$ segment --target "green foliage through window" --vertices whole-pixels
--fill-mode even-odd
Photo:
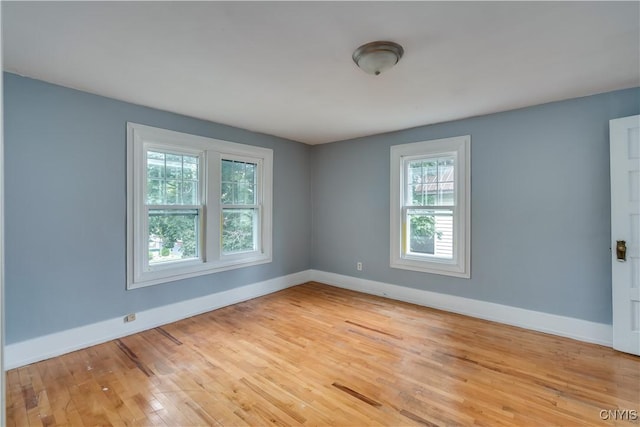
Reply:
[[[150,264],[159,262],[198,257],[199,219],[197,210],[153,210],[149,212],[149,251],[150,255],[149,262]]]
[[[257,212],[252,209],[223,209],[222,246],[223,252],[228,253],[252,251],[255,250],[254,235],[255,224],[257,216]]]
[[[410,238],[410,249],[412,252],[425,253],[434,253],[434,238],[441,238],[442,233],[436,230],[436,223],[434,215],[411,215],[410,220],[410,230],[409,234]]]
[[[257,174],[258,164],[249,162],[223,159],[221,166],[221,202],[223,206],[222,233],[222,251],[226,254],[256,250],[257,217],[258,213],[257,198]]]

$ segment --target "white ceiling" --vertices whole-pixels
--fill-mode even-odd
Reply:
[[[640,85],[640,3],[634,2],[159,2],[2,2],[3,69],[11,72],[105,96],[313,144],[323,143],[419,126]],[[365,74],[351,60],[352,51],[363,43],[381,39],[398,42],[405,47],[405,55],[397,66],[378,77]]]

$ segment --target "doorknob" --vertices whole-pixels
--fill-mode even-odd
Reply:
[[[625,262],[626,260],[626,241],[622,240],[618,240],[616,244],[616,254],[617,260],[621,262]]]

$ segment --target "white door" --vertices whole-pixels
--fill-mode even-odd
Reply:
[[[640,115],[610,120],[611,215],[613,316],[613,347],[618,350],[633,354],[640,355]]]

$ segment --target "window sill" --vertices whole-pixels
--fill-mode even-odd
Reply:
[[[209,263],[201,263],[197,266],[172,271],[166,270],[162,271],[162,276],[158,276],[157,271],[146,273],[140,278],[136,280],[132,280],[128,282],[127,290],[132,290],[154,285],[181,280],[204,275],[258,265],[272,262],[272,256],[261,255],[249,259],[237,260],[230,260],[225,262]]]
[[[391,261],[390,266],[392,268],[408,270],[441,275],[469,279],[470,277],[470,272],[462,267],[455,264],[447,264],[435,262],[419,261],[403,259],[396,259]]]

